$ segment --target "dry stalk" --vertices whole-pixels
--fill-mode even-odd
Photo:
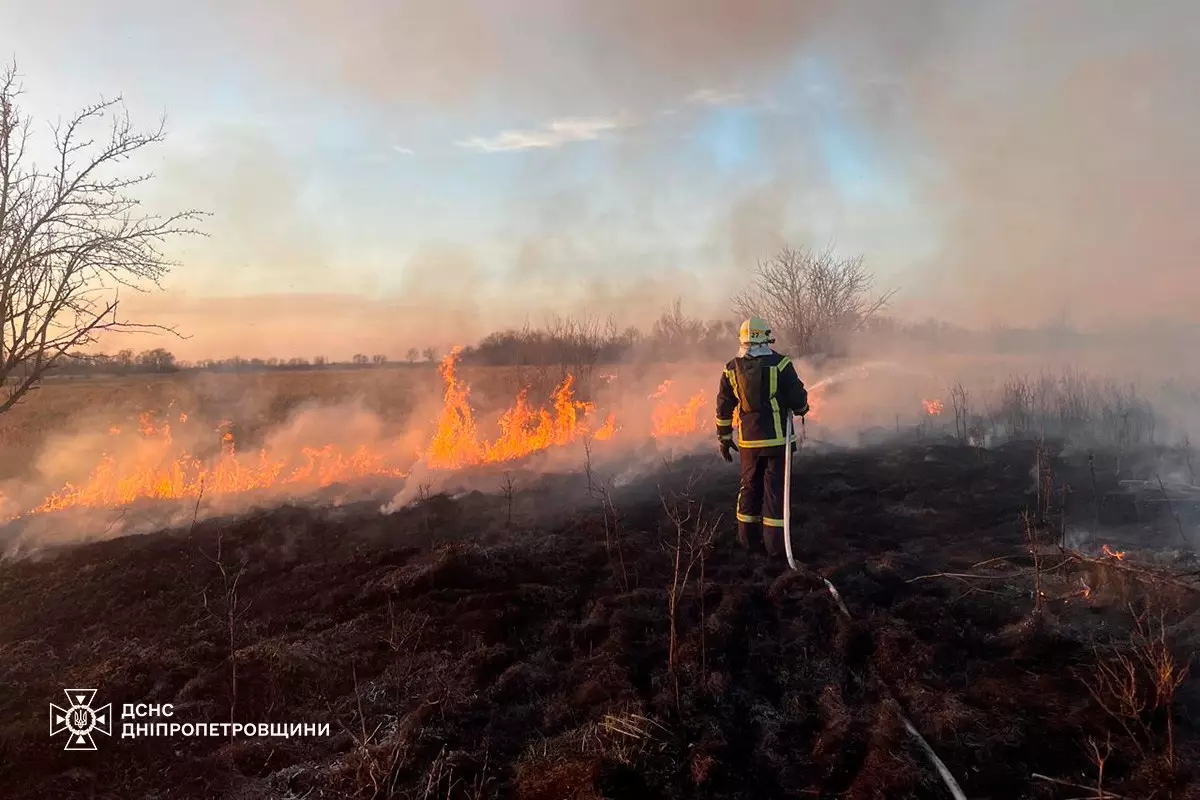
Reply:
[[[1095,740],[1089,737],[1088,742],[1088,747],[1093,761],[1097,767],[1097,783],[1096,788],[1098,800],[1104,800],[1106,794],[1103,787],[1105,765],[1112,751],[1111,733],[1106,738],[1103,753]]]
[[[225,625],[229,652],[230,674],[230,718],[232,739],[232,724],[236,722],[237,688],[237,621],[249,608],[250,602],[242,602],[239,597],[239,583],[247,568],[248,560],[244,554],[236,569],[223,560],[223,532],[218,529],[217,536],[215,557],[208,555],[201,550],[201,554],[216,566],[221,576],[221,608],[217,609],[210,605],[207,586],[202,592],[202,604],[207,616]]]
[[[1197,482],[1197,478],[1193,463],[1192,449],[1189,436],[1185,434],[1182,442],[1182,446],[1185,462],[1189,472],[1191,484],[1196,486]]]
[[[586,437],[584,441],[585,457],[585,471],[588,495],[600,501],[603,521],[606,551],[609,561],[610,569],[615,577],[619,576],[622,589],[627,592],[629,588],[629,580],[623,550],[622,538],[620,534],[620,516],[613,500],[611,478],[605,482],[600,482],[592,470],[591,451],[591,437]],[[614,564],[614,551],[616,559]]]
[[[422,614],[419,623],[410,617],[408,621],[402,626],[397,625],[393,599],[389,594],[388,603],[389,630],[385,642],[393,652],[400,652],[417,646],[430,619],[429,614]]]
[[[1095,648],[1096,662],[1091,680],[1084,682],[1098,705],[1122,727],[1142,756],[1146,755],[1146,747],[1155,745],[1154,721],[1160,717],[1163,723],[1162,754],[1168,766],[1174,768],[1176,764],[1174,741],[1174,719],[1173,708],[1176,691],[1186,678],[1189,668],[1179,663],[1167,639],[1165,619],[1162,611],[1155,616],[1144,610],[1139,613],[1130,608],[1135,626],[1126,645],[1111,648],[1107,658]]]
[[[960,381],[951,386],[950,394],[955,417],[956,436],[961,443],[967,443],[969,436],[969,430],[968,425],[969,417],[968,394]]]
[[[1027,509],[1022,514],[1027,544],[1033,563],[1034,589],[1034,610],[1035,618],[1040,619],[1042,615],[1045,597],[1042,586],[1042,557],[1039,544],[1037,527],[1033,522]]]
[[[1031,773],[1031,778],[1056,785],[1076,789],[1087,791],[1092,791],[1091,787],[1051,777],[1037,773]],[[1127,800],[1126,796],[1106,792],[1098,796],[1100,800]],[[1091,800],[1091,798],[1084,798],[1084,800]]]
[[[394,792],[398,766],[404,749],[398,742],[390,748],[386,759],[381,759],[376,751],[375,738],[383,724],[379,723],[368,733],[360,688],[354,665],[352,664],[352,675],[358,720],[358,730],[353,730],[334,715],[343,731],[354,741],[356,746],[355,753],[358,758],[356,765],[356,782],[360,788],[369,785],[371,798],[391,797]],[[386,779],[391,778],[390,785]]]
[[[193,515],[189,529],[189,538],[193,532],[197,523],[199,510],[204,494],[205,487],[203,474],[200,479],[199,491],[193,511]]]
[[[1102,558],[1090,557],[1071,549],[1063,549],[1064,556],[1080,563],[1115,570],[1134,577],[1146,583],[1167,585],[1192,592],[1200,592],[1200,585],[1183,581],[1175,574],[1165,570],[1152,568],[1139,564],[1132,564],[1125,560],[1118,560],[1110,557]]]
[[[502,483],[502,489],[506,502],[507,507],[506,526],[511,528],[513,513],[514,487],[514,479],[511,472],[506,471],[504,474],[504,479]]]
[[[669,636],[668,651],[668,668],[674,680],[677,710],[682,710],[678,672],[678,605],[686,591],[693,569],[702,564],[707,551],[711,548],[718,532],[721,516],[711,517],[704,512],[703,502],[694,499],[694,489],[699,474],[693,473],[684,491],[668,500],[667,495],[660,490],[660,498],[667,517],[674,529],[674,540],[669,546],[673,554],[673,573],[668,595]]]

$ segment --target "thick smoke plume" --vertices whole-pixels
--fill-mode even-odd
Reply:
[[[712,291],[695,285],[696,301],[720,307],[730,274],[744,270],[782,241],[819,244],[828,238],[867,255],[868,263],[898,285],[911,307],[960,320],[1033,323],[1064,315],[1081,324],[1100,325],[1173,315],[1196,322],[1200,283],[1191,279],[1200,233],[1188,222],[1200,196],[1200,151],[1193,142],[1200,113],[1192,99],[1200,89],[1200,11],[1193,3],[1169,1],[1135,9],[1118,2],[893,3],[762,0],[751,2],[527,2],[500,6],[462,1],[425,6],[360,2],[346,5],[309,1],[277,13],[264,4],[245,16],[240,35],[271,42],[260,50],[264,68],[295,71],[335,92],[359,96],[393,117],[425,107],[479,125],[494,97],[534,128],[553,118],[629,115],[630,126],[613,134],[612,203],[642,210],[675,199],[677,180],[690,187],[691,204],[714,209],[706,253],[684,253],[688,239],[664,226],[653,231],[664,264],[684,262],[711,275]],[[673,114],[661,128],[646,119],[689,104],[722,101],[754,109],[759,159],[740,174],[688,164],[689,175],[663,164],[665,152],[709,121],[701,113]],[[514,199],[533,215],[546,214],[544,187],[560,216],[526,246],[546,250],[548,237],[571,232],[578,248],[614,228],[607,195],[588,197],[550,176],[539,180],[540,163],[522,176]],[[578,271],[559,269],[563,288],[578,281]]]
[[[174,47],[182,64],[201,72],[236,60],[250,90],[278,99],[280,114],[318,106],[339,121],[321,144],[294,145],[267,124],[200,126],[161,170],[170,197],[211,201],[214,238],[192,250],[155,317],[195,335],[178,349],[183,358],[234,356],[255,343],[261,357],[395,351],[412,345],[442,348],[552,313],[615,313],[621,326],[654,316],[664,296],[681,295],[702,315],[723,313],[753,264],[782,244],[821,246],[832,240],[847,254],[862,253],[905,312],[979,324],[1026,324],[1058,319],[1100,328],[1168,317],[1196,323],[1200,287],[1193,274],[1200,233],[1189,220],[1200,199],[1200,151],[1193,142],[1198,120],[1200,9],[1183,0],[1132,7],[1116,0],[994,3],[795,0],[662,0],[387,3],[378,0],[220,3],[196,11],[184,38],[174,15],[155,3],[130,2],[113,11]],[[64,41],[95,28],[91,11],[65,15],[59,3],[52,22],[78,18],[80,30],[56,30]],[[50,29],[49,12],[30,8],[21,20],[31,34]],[[422,186],[463,190],[426,203]],[[361,188],[383,169],[392,188]],[[343,295],[317,297],[336,273]]]

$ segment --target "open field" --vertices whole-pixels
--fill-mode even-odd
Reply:
[[[800,457],[794,497],[799,573],[743,555],[732,543],[733,468],[706,455],[668,461],[655,477],[613,491],[605,514],[580,475],[518,476],[516,492],[431,497],[389,517],[371,503],[335,509],[283,507],[236,519],[213,519],[173,533],[111,540],[0,567],[2,716],[0,778],[8,797],[521,797],[949,797],[900,720],[903,713],[927,739],[971,798],[1081,797],[1099,782],[1089,741],[1106,753],[1102,786],[1114,797],[1196,797],[1200,755],[1200,676],[1195,665],[1197,590],[1126,568],[1153,558],[1179,571],[1176,524],[1163,506],[1143,506],[1139,521],[1109,495],[1120,490],[1112,452],[1097,455],[1095,485],[1086,459],[1045,451],[1040,458],[1055,490],[1037,494],[1035,445],[1016,443],[990,450],[947,444],[907,443],[853,452],[808,450]],[[104,703],[173,703],[175,723],[229,721],[331,724],[326,738],[122,738],[98,736],[98,753],[68,753],[46,735],[46,705],[74,686],[96,687]],[[1120,714],[1115,685],[1097,667],[1131,657],[1136,694],[1154,705],[1155,683],[1137,658],[1171,651],[1180,681],[1170,700],[1173,761],[1166,762],[1167,711]],[[665,510],[685,507],[684,490],[718,538],[678,593],[675,670],[668,668],[676,534]],[[1131,608],[1166,633],[1130,646]],[[1032,559],[1020,513],[1032,511],[1042,554]],[[1159,453],[1125,461],[1123,477],[1140,478]],[[841,617],[818,575],[836,583],[852,617]],[[1072,547],[1099,557],[1084,563],[1057,550],[1064,531]],[[245,565],[233,592],[222,579],[217,551],[230,576]],[[1096,491],[1106,540],[1095,538]],[[1086,787],[1052,784],[1034,774]]]
[[[80,475],[117,442],[140,488],[126,507],[99,493],[0,528],[21,543],[0,566],[0,713],[11,722],[0,735],[0,781],[14,797],[344,798],[897,797],[951,796],[903,722],[911,720],[971,798],[1158,797],[1200,797],[1200,677],[1196,544],[1200,537],[1200,493],[1186,415],[1164,413],[1134,388],[1077,372],[1022,374],[1016,365],[978,365],[965,384],[950,377],[962,364],[917,371],[892,363],[843,366],[809,378],[815,402],[792,494],[799,572],[740,553],[733,542],[736,471],[709,451],[711,405],[688,406],[689,395],[709,393],[710,364],[594,367],[572,386],[620,423],[612,440],[596,441],[594,424],[522,457],[486,459],[496,416],[522,388],[547,398],[565,372],[465,367],[446,381],[431,367],[51,381],[33,402],[0,419],[6,453],[29,453],[8,477],[67,464]],[[177,478],[177,446],[200,447],[215,421],[232,417],[244,452],[303,453],[310,446],[428,448],[401,470],[330,471],[282,495],[263,483],[242,494]],[[97,688],[97,703],[172,703],[171,723],[330,724],[329,737],[122,737],[119,717],[96,753],[67,752],[46,732],[46,706],[76,686]],[[430,470],[439,442],[476,460]],[[462,388],[481,417],[463,429]],[[820,578],[831,579],[846,603],[844,616]],[[238,462],[217,455],[211,481]],[[145,523],[114,529],[113,520],[137,514]]]

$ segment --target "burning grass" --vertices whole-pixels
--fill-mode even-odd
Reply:
[[[16,442],[5,450],[9,469],[24,461],[26,480],[0,489],[0,515],[6,518],[79,508],[110,508],[148,500],[190,500],[203,496],[231,498],[260,493],[291,497],[363,481],[404,481],[416,465],[433,474],[510,462],[577,443],[613,442],[617,448],[655,443],[694,446],[711,430],[711,394],[705,365],[617,367],[585,381],[565,369],[555,382],[548,371],[463,367],[455,350],[433,371],[418,366],[388,370],[264,375],[196,375],[192,386],[175,379],[138,379],[137,389],[102,380],[49,384],[41,400],[4,417],[0,438]],[[1068,370],[1058,377],[1012,378],[990,391],[954,385],[945,400],[929,388],[937,381],[885,361],[842,368],[816,380],[801,368],[811,392],[806,434],[819,442],[853,442],[853,430],[871,424],[890,437],[914,424],[922,436],[947,435],[982,446],[1028,435],[1068,435],[1077,441],[1114,444],[1126,449],[1153,442],[1168,429],[1154,408],[1134,389]],[[121,411],[120,415],[94,418],[90,428],[73,435],[53,435],[53,420],[69,420],[68,398],[80,405]],[[327,410],[322,423],[299,425],[296,420],[314,408]],[[638,382],[651,375],[655,389],[648,392]],[[530,386],[552,386],[539,398]],[[44,445],[36,460],[30,451],[34,443]],[[661,377],[671,369],[688,380]],[[351,420],[367,420],[364,430],[356,430]],[[29,432],[43,426],[41,441]]]
[[[575,376],[569,373],[555,386],[545,406],[535,406],[529,399],[529,388],[523,385],[510,405],[495,417],[495,436],[487,436],[471,397],[471,387],[459,372],[457,348],[438,365],[443,387],[441,404],[428,428],[410,419],[404,433],[387,435],[373,429],[360,442],[320,425],[309,425],[304,438],[287,432],[296,419],[267,434],[261,444],[245,446],[229,419],[207,428],[195,412],[176,410],[174,399],[167,403],[167,412],[141,411],[136,425],[109,423],[95,464],[82,479],[70,480],[23,513],[40,514],[77,508],[104,508],[128,505],[143,500],[176,500],[267,491],[289,494],[372,478],[405,479],[416,462],[435,472],[519,460],[534,453],[580,441],[610,441],[621,432],[616,412],[601,413],[596,402],[577,398]],[[666,396],[646,411],[656,438],[686,438],[701,431],[702,393],[681,404]],[[414,434],[425,439],[424,445],[412,441]],[[88,436],[95,445],[96,433]]]

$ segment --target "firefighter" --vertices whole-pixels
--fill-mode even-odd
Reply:
[[[770,326],[763,319],[752,317],[741,324],[739,332],[740,354],[727,364],[720,379],[716,405],[716,421],[721,457],[732,463],[731,448],[740,453],[740,482],[737,500],[738,538],[741,546],[751,552],[775,556],[782,552],[783,500],[788,411],[803,417],[809,412],[807,391],[790,359],[773,350]]]

